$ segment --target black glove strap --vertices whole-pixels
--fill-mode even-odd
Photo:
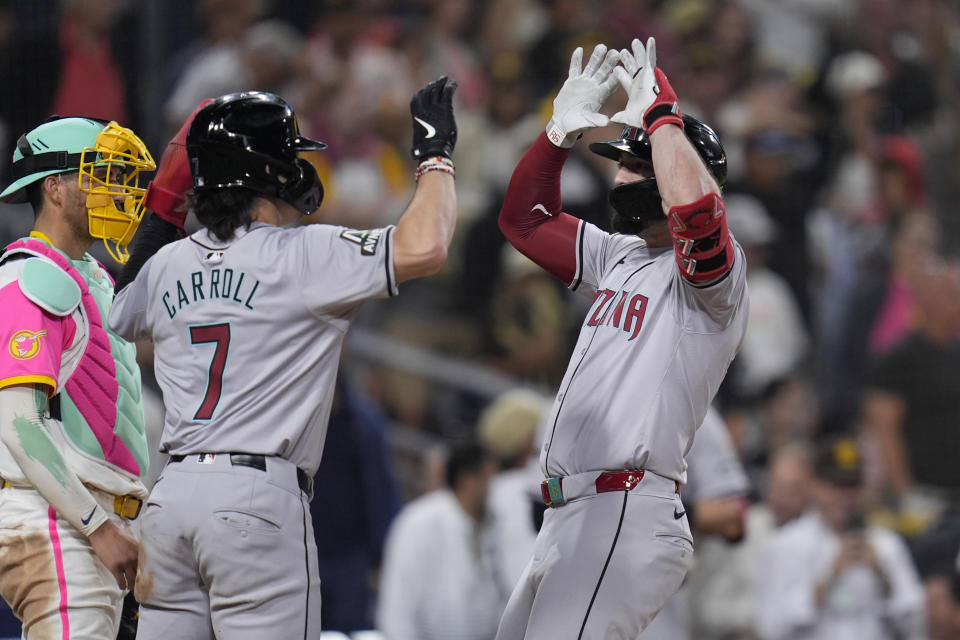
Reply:
[[[644,116],[645,129],[649,130],[656,121],[663,117],[670,116],[679,118],[678,111],[678,104],[675,102],[671,104],[660,104],[650,109]]]
[[[79,168],[81,159],[81,153],[70,154],[65,151],[56,151],[26,156],[13,163],[12,174],[14,181],[28,175],[42,171],[51,170],[65,171]]]

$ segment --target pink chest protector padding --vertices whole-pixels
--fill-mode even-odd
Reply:
[[[44,256],[52,260],[74,279],[81,291],[81,303],[88,319],[90,336],[80,363],[65,385],[65,390],[82,415],[101,446],[106,461],[139,477],[140,471],[139,466],[126,444],[114,432],[117,416],[117,403],[119,387],[116,375],[116,364],[111,353],[109,336],[103,326],[101,315],[89,287],[78,270],[71,265],[63,255],[36,239],[18,240],[7,247],[8,251],[21,250]]]

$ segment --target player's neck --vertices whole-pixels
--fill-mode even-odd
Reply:
[[[255,222],[261,222],[275,226],[280,226],[280,218],[279,211],[273,203],[264,198],[259,197],[254,200],[251,212],[251,220]]]
[[[275,226],[284,226],[296,221],[300,217],[300,213],[290,206],[278,199],[263,197],[257,197],[254,202],[251,213],[251,220],[262,222]]]
[[[644,239],[648,247],[656,248],[672,246],[673,241],[668,226],[666,218],[663,221],[647,225],[639,235]]]
[[[55,248],[63,252],[72,260],[81,260],[92,243],[90,236],[80,238],[73,230],[63,215],[59,215],[49,212],[41,212],[36,221],[31,235],[51,244]]]

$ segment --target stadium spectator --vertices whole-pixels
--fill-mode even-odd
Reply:
[[[489,640],[495,636],[498,620],[510,590],[496,575],[496,554],[491,525],[486,506],[489,484],[496,471],[496,462],[478,443],[466,442],[453,447],[446,465],[447,487],[425,495],[408,504],[396,518],[388,534],[381,577],[376,627],[391,640],[445,640],[451,638],[466,640]]]
[[[690,581],[694,637],[700,640],[726,640],[756,637],[756,593],[754,587],[758,573],[764,570],[761,557],[765,547],[779,528],[801,516],[809,505],[813,477],[809,450],[805,445],[792,443],[775,451],[771,456],[768,475],[760,481],[763,500],[751,506],[746,515],[744,540],[734,547],[718,539],[698,540],[698,561]]]
[[[401,497],[389,455],[387,436],[389,424],[382,412],[341,375],[338,379],[321,462],[313,483],[318,488],[311,501],[311,512],[314,523],[313,529],[317,544],[322,604],[322,629],[348,632],[373,629],[374,604],[373,589],[389,524],[401,508]]]
[[[767,640],[784,640],[801,637],[813,640],[840,640],[866,638],[873,640],[891,640],[920,632],[923,624],[923,590],[905,543],[890,529],[866,524],[862,501],[862,461],[855,441],[838,437],[822,444],[814,459],[813,509],[777,532],[764,552],[756,582],[758,626],[761,636]]]
[[[946,500],[955,501],[960,493],[960,467],[956,463],[956,452],[960,450],[960,432],[957,428],[957,418],[960,414],[960,378],[956,375],[960,353],[960,266],[932,260],[919,283],[917,329],[877,362],[871,376],[864,406],[864,418],[880,445],[890,487],[897,497],[904,498],[916,490],[927,487],[939,491]]]
[[[533,391],[518,389],[501,394],[482,411],[477,428],[478,437],[482,445],[497,457],[500,469],[491,482],[488,504],[496,537],[495,547],[498,555],[498,572],[509,590],[513,588],[533,554],[534,543],[543,518],[544,506],[538,489],[540,476],[538,468],[539,429],[541,421],[549,409],[549,403],[545,397]]]
[[[751,298],[747,332],[737,357],[732,382],[738,394],[755,399],[774,383],[783,381],[797,374],[807,355],[810,342],[795,298],[785,280],[766,266],[770,247],[777,237],[777,229],[761,203],[750,195],[732,194],[725,199],[729,224],[744,250],[747,261],[747,281]]]

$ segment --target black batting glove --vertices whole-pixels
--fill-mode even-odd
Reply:
[[[420,160],[435,156],[451,157],[456,143],[457,132],[452,102],[457,83],[445,76],[435,80],[416,93],[411,101],[410,108],[413,119],[413,135],[412,154],[415,159]]]

